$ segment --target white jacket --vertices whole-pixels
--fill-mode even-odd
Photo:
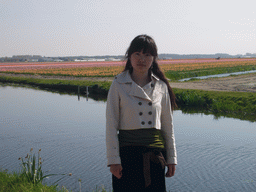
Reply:
[[[165,140],[165,147],[167,154],[167,164],[177,164],[176,148],[173,127],[171,105],[167,85],[161,80],[153,74],[151,76],[152,81],[142,88],[133,81],[128,71],[125,71],[114,78],[108,94],[106,112],[106,141],[108,165],[115,164],[121,164],[119,153],[118,130],[130,130],[148,128],[154,128],[162,130],[162,134]]]

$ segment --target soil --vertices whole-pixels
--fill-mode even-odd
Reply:
[[[218,78],[211,78],[203,80],[199,80],[187,82],[172,82],[170,83],[171,87],[175,88],[188,89],[197,89],[211,91],[222,91],[243,92],[256,92],[256,74],[247,74],[245,75],[233,76]]]
[[[245,92],[256,92],[256,74],[245,74],[247,75],[232,76],[220,78],[213,78],[202,80],[198,80],[186,82],[170,82],[170,84],[172,88],[190,89],[195,89],[211,91],[224,91]],[[0,76],[10,76],[27,77],[45,79],[57,79],[76,80],[80,80],[101,81],[112,81],[114,77],[82,77],[60,76],[56,76],[38,75],[16,74],[14,74],[0,73]]]

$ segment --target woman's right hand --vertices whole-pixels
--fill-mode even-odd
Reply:
[[[110,165],[110,171],[113,175],[119,179],[122,177],[122,168],[121,164],[114,164]]]

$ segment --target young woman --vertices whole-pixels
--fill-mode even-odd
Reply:
[[[126,53],[127,61],[124,71],[115,77],[109,91],[108,95],[106,113],[106,141],[108,165],[112,174],[112,183],[114,192],[121,191],[158,191],[156,192],[166,191],[165,182],[165,177],[172,177],[175,172],[175,166],[177,162],[176,150],[172,118],[173,109],[176,107],[175,96],[166,78],[160,69],[157,62],[157,48],[155,42],[150,36],[144,35],[139,35],[133,39]],[[165,165],[168,169],[165,175]]]

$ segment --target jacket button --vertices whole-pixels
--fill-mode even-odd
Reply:
[[[140,102],[137,104],[142,105],[142,102]]]
[[[154,87],[154,84],[152,82],[151,87]]]
[[[152,102],[149,102],[148,105],[151,106],[152,104]]]
[[[140,123],[143,125],[146,123],[143,121]]]
[[[152,115],[152,111],[149,111],[148,114],[151,115]]]
[[[141,112],[139,112],[140,117],[143,113]]]
[[[150,121],[147,123],[150,125],[153,123]]]

